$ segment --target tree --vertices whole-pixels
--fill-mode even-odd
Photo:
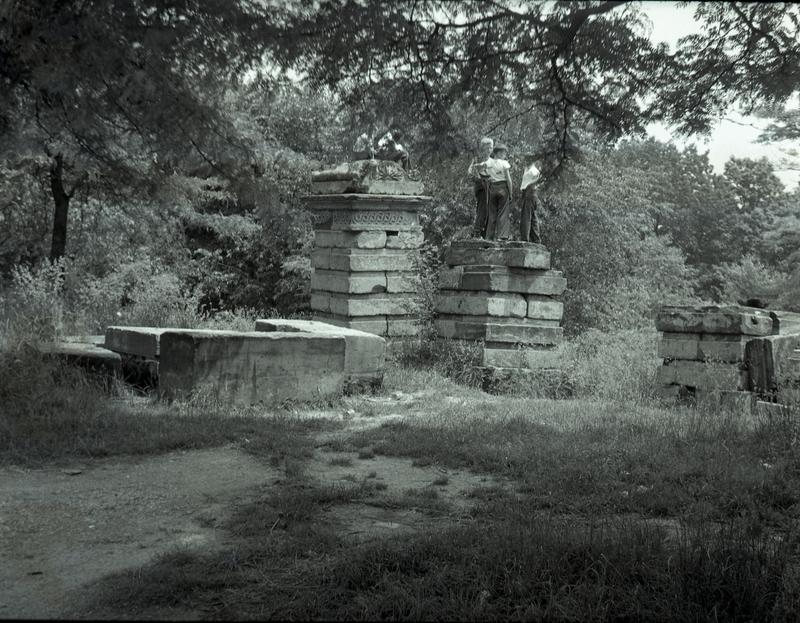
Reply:
[[[53,231],[50,258],[57,259],[65,253],[70,203],[78,192],[98,192],[116,196],[153,190],[153,179],[203,164],[218,172],[224,169],[221,154],[235,149],[246,160],[246,152],[237,141],[219,106],[226,80],[237,76],[262,58],[266,44],[263,34],[265,9],[255,1],[127,0],[66,0],[55,4],[46,0],[12,0],[0,24],[0,141],[6,153],[27,153],[47,160],[50,192],[54,206]]]
[[[408,0],[389,3],[365,2],[324,2],[314,12],[288,12],[276,40],[275,57],[285,68],[294,67],[315,84],[324,84],[341,91],[350,102],[369,102],[372,107],[402,102],[411,115],[423,112],[436,136],[449,136],[454,130],[449,114],[450,102],[465,97],[475,105],[490,108],[506,100],[546,121],[544,154],[557,157],[559,164],[570,153],[570,128],[590,120],[598,132],[609,137],[641,133],[649,122],[661,119],[675,124],[686,133],[706,132],[719,114],[738,100],[748,106],[785,101],[800,84],[800,7],[791,4],[701,3],[694,13],[703,26],[703,33],[683,38],[676,53],[648,39],[646,20],[635,3],[617,2],[528,3],[431,0]]]

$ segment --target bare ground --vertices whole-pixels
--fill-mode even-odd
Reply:
[[[0,468],[0,618],[60,618],[92,615],[82,608],[97,581],[110,574],[137,568],[176,547],[221,548],[229,544],[227,532],[220,527],[235,509],[283,482],[283,473],[234,446],[211,449],[175,452],[154,457],[101,459],[42,469]],[[356,452],[329,452],[324,446],[330,434],[320,433],[316,451],[305,467],[309,476],[320,483],[344,483],[370,479],[386,485],[375,501],[336,505],[325,511],[327,520],[350,539],[361,540],[418,531],[437,522],[456,522],[465,518],[471,504],[467,494],[476,487],[501,485],[493,477],[429,466],[414,466],[411,460],[381,456],[359,459]],[[432,515],[409,504],[392,505],[391,498],[409,490],[435,490],[444,512]],[[358,430],[400,417],[396,414],[366,417],[349,410],[344,415],[348,430]],[[201,613],[172,610],[148,613],[158,618],[190,619],[199,617]],[[311,417],[343,417],[339,414],[319,412],[305,414]],[[408,402],[409,396],[394,396],[392,400]]]

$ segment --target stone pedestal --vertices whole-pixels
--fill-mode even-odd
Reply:
[[[360,161],[315,174],[312,183],[312,194],[306,197],[307,206],[314,216],[315,239],[312,260],[311,306],[314,320],[385,336],[404,336],[417,334],[415,296],[418,274],[418,255],[423,239],[418,212],[431,199],[423,195],[422,183],[411,179],[396,163],[380,161]]]
[[[563,331],[560,325],[563,314],[563,303],[558,299],[567,285],[561,272],[550,269],[550,253],[543,245],[525,242],[504,242],[472,239],[454,242],[445,254],[446,267],[441,271],[436,324],[439,335],[445,338],[465,340],[482,340],[482,366],[487,376],[507,376],[511,372],[556,368],[555,346],[561,341]]]

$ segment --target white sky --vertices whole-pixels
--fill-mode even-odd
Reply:
[[[756,142],[760,129],[767,125],[767,120],[746,116],[731,110],[715,127],[708,138],[695,138],[688,140],[673,138],[669,128],[661,124],[652,124],[647,128],[650,135],[662,141],[673,139],[678,145],[696,144],[699,151],[707,151],[712,165],[717,172],[722,172],[724,164],[731,156],[754,158],[766,157],[774,163],[778,177],[790,190],[800,182],[800,171],[782,168],[781,161],[784,155],[780,148],[786,149],[799,146],[786,142],[766,145]],[[700,31],[699,24],[692,19],[696,2],[692,2],[689,6],[678,6],[677,2],[646,0],[641,3],[643,10],[653,22],[652,39],[656,41],[665,41],[673,48],[679,37]]]

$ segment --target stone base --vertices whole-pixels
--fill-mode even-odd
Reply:
[[[560,362],[558,354],[554,349],[540,348],[508,348],[507,345],[488,344],[483,348],[482,357],[482,365],[487,367],[528,369],[529,370],[547,368],[559,368]]]
[[[556,321],[551,321],[552,326],[543,326],[537,321],[520,319],[515,323],[513,318],[504,318],[502,322],[494,322],[492,317],[481,317],[459,316],[445,317],[441,316],[435,320],[435,325],[440,336],[445,338],[471,340],[482,340],[492,342],[504,343],[508,345],[518,344],[533,345],[552,345],[557,344],[562,340],[563,330]]]
[[[206,391],[227,402],[237,404],[273,403],[287,400],[310,401],[335,397],[344,391],[346,343],[345,336],[303,333],[175,330],[163,333],[160,340],[159,383],[159,396],[170,399],[189,396],[199,391]]]
[[[696,307],[676,306],[663,306],[659,311],[656,318],[656,330],[673,333],[701,333],[763,336],[777,333],[777,323],[767,311],[753,308],[736,306],[700,306]]]

